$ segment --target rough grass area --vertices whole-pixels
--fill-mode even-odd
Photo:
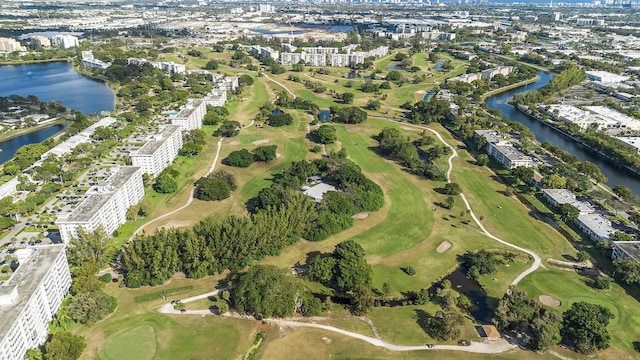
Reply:
[[[142,360],[153,359],[156,354],[156,339],[154,327],[148,324],[143,324],[127,330],[121,333],[110,336],[107,340],[101,352],[101,358],[105,360],[118,360],[131,359]]]

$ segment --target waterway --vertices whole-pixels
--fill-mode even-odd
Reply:
[[[549,83],[552,78],[552,74],[540,71],[538,73],[540,78],[534,83],[530,84],[495,95],[487,98],[486,103],[489,108],[500,110],[505,118],[518,122],[528,127],[533,133],[538,141],[543,142],[548,142],[569,153],[577,157],[582,161],[588,161],[597,165],[608,179],[606,184],[611,187],[620,184],[629,187],[635,195],[640,195],[640,178],[621,168],[615,166],[608,160],[594,153],[580,144],[566,137],[558,132],[516,109],[517,108],[507,102],[516,94],[535,90],[540,88]]]
[[[18,149],[25,145],[42,142],[54,135],[65,128],[66,128],[66,124],[57,124],[15,137],[0,143],[0,165],[12,159]]]
[[[103,111],[111,111],[115,105],[115,95],[106,83],[100,82],[75,72],[71,64],[67,62],[54,62],[50,63],[0,66],[0,96],[7,96],[15,94],[25,97],[29,95],[35,95],[42,101],[61,101],[68,108],[79,111],[85,114],[90,114]]]

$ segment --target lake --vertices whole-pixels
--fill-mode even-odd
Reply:
[[[0,165],[12,159],[18,149],[25,145],[42,142],[66,128],[67,124],[57,124],[15,137],[0,143]]]
[[[600,156],[576,142],[518,110],[507,101],[516,94],[531,91],[542,87],[549,83],[552,78],[552,74],[540,71],[538,71],[539,78],[535,83],[527,85],[514,89],[489,97],[486,101],[488,108],[500,110],[505,118],[518,122],[528,127],[533,133],[538,141],[543,142],[548,142],[569,153],[577,157],[582,161],[588,161],[597,165],[608,179],[606,184],[611,187],[620,184],[629,187],[635,195],[640,195],[640,179],[622,168],[616,166],[611,161]]]
[[[115,103],[115,95],[106,83],[100,82],[75,72],[71,64],[67,62],[55,62],[51,63],[16,65],[8,65],[0,66],[0,96],[7,96],[15,94],[25,97],[29,95],[35,95],[42,101],[62,101],[65,107],[87,114],[113,110]]]

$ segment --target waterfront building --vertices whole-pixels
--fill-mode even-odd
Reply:
[[[72,149],[81,144],[91,142],[92,140],[91,136],[98,127],[108,127],[118,121],[116,118],[110,117],[105,117],[76,134],[44,153],[40,158],[41,161],[52,155],[58,157],[70,153]],[[41,164],[37,163],[33,165],[39,166]]]
[[[51,43],[60,47],[61,48],[65,49],[79,46],[79,40],[76,36],[68,35],[63,35],[57,34],[59,35],[54,35],[51,39]]]
[[[206,101],[203,99],[188,99],[187,104],[183,106],[180,110],[178,114],[174,115],[171,120],[171,124],[177,125],[181,126],[183,130],[189,131],[195,129],[200,129],[202,126],[202,121],[206,112]]]
[[[20,43],[14,39],[10,38],[0,37],[0,52],[4,52],[8,53],[16,51],[26,51],[26,48],[24,46],[20,45]]]
[[[10,278],[0,284],[0,360],[22,360],[28,349],[41,347],[45,342],[49,332],[49,324],[60,307],[71,286],[71,277],[65,252],[65,244],[32,247],[15,251],[19,265]]]
[[[14,177],[0,186],[0,199],[4,198],[8,196],[13,196],[17,191],[17,186],[19,183],[18,177]]]
[[[610,241],[610,235],[616,231],[612,226],[610,221],[603,215],[594,213],[586,214],[581,213],[575,222],[576,226],[592,240],[596,243],[603,241]]]
[[[476,130],[474,133],[474,137],[479,138],[484,138],[486,142],[485,149],[488,155],[492,157],[505,168],[512,169],[519,166],[530,167],[536,167],[536,163],[533,158],[524,154],[514,146],[511,140],[508,136],[502,136],[495,131],[491,130]]]
[[[615,124],[609,128],[624,130],[635,131],[640,131],[640,119],[635,118],[622,113],[613,109],[603,106],[586,106],[583,108],[603,118],[608,119]]]
[[[110,62],[105,62],[98,59],[94,58],[92,51],[82,51],[81,56],[81,61],[84,67],[89,68],[99,68],[104,69],[108,68],[111,64]]]
[[[46,37],[38,35],[30,37],[30,40],[33,47],[37,49],[44,48],[48,48],[52,45],[51,44],[50,40]]]
[[[640,241],[614,241],[612,249],[612,259],[631,260],[636,262],[640,262]]]
[[[178,64],[171,62],[160,62],[150,61],[146,59],[140,58],[130,58],[127,60],[128,64],[134,64],[140,66],[146,63],[150,64],[150,65],[167,73],[186,73],[186,66],[182,64]]]
[[[158,176],[165,168],[171,164],[181,150],[183,144],[181,127],[177,125],[168,125],[157,134],[148,142],[135,152],[130,155],[133,165],[141,168],[143,173],[149,174],[153,177]]]
[[[462,82],[471,83],[476,80],[480,80],[481,78],[481,74],[479,73],[471,73],[467,74],[462,74],[462,75],[447,79],[446,82]]]
[[[513,71],[513,66],[501,66],[494,68],[485,70],[481,72],[481,79],[484,81],[488,81],[490,80],[497,75],[500,74],[507,76]]]
[[[72,238],[77,236],[80,228],[92,232],[101,226],[110,235],[119,227],[126,222],[126,213],[130,207],[137,204],[144,196],[144,190],[141,167],[125,166],[118,168],[107,180],[87,192],[88,197],[66,217],[59,218],[55,223],[59,228],[61,238],[64,243],[68,243]]]
[[[636,151],[639,155],[640,153],[640,137],[615,137],[619,142],[625,146],[630,148],[634,151]]]

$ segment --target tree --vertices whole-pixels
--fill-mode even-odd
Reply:
[[[613,261],[616,270],[616,274],[620,277],[621,281],[627,284],[632,284],[636,283],[640,281],[640,263],[630,259],[617,259]]]
[[[269,119],[269,125],[276,127],[284,126],[293,124],[293,119],[291,115],[290,114],[282,113],[276,113],[271,115]]]
[[[610,320],[615,317],[609,309],[601,305],[584,302],[575,302],[563,315],[563,327],[561,331],[562,338],[565,343],[572,346],[578,351],[585,354],[593,354],[596,350],[605,349],[609,347],[611,336],[606,328]]]
[[[444,204],[446,208],[450,210],[454,208],[455,204],[455,198],[452,196],[447,196],[449,197],[445,198],[445,202]]]
[[[254,81],[254,80],[251,76],[244,74],[246,75],[241,75],[239,78],[239,85],[242,86],[249,86],[253,85]]]
[[[477,157],[477,164],[480,166],[485,166],[489,163],[489,159],[488,155],[484,154],[479,154]]]
[[[624,232],[618,231],[613,232],[609,237],[611,241],[633,241],[633,235]]]
[[[367,113],[361,109],[357,107],[346,107],[336,111],[333,120],[337,122],[351,124],[358,124],[364,122],[367,118]]]
[[[545,176],[542,181],[543,185],[545,188],[556,189],[561,189],[566,187],[566,179],[563,177],[555,173],[548,176]]]
[[[75,360],[79,358],[86,346],[86,343],[84,337],[76,335],[66,331],[62,331],[53,334],[45,344],[45,358],[48,360]]]
[[[382,105],[380,101],[372,99],[370,99],[365,106],[366,109],[376,111],[380,109]]]
[[[632,196],[632,192],[631,191],[627,186],[623,185],[617,185],[613,187],[612,191],[619,197],[625,200],[629,200]]]
[[[391,285],[387,282],[384,282],[382,288],[382,296],[385,298],[389,296],[392,291]]]
[[[265,162],[269,162],[275,159],[277,155],[276,151],[277,149],[277,145],[270,145],[266,146],[259,146],[254,149],[253,154],[255,161]]]
[[[86,262],[98,264],[103,264],[106,260],[105,256],[106,250],[106,243],[109,236],[101,225],[94,232],[88,231],[81,227],[79,229],[77,237],[73,237],[67,247],[67,256],[70,264],[78,266]]]
[[[584,262],[588,260],[589,260],[590,256],[586,251],[579,251],[576,256],[577,261],[580,262]]]
[[[564,222],[575,221],[578,217],[580,215],[580,211],[574,206],[570,204],[561,204],[557,206],[558,212],[561,218]]]
[[[217,178],[210,175],[210,176],[200,178],[196,183],[196,189],[194,193],[194,197],[198,199],[206,201],[218,200],[227,199],[230,195],[230,191],[229,184],[223,179]]]
[[[207,70],[217,70],[219,66],[218,62],[214,60],[211,60],[206,63],[205,68]]]
[[[351,298],[351,300],[353,307],[353,311],[354,315],[360,316],[365,314],[374,306],[375,297],[372,291],[369,287],[362,285],[358,285],[353,291]]]
[[[445,194],[450,195],[457,195],[461,193],[462,191],[460,185],[456,183],[448,183],[444,186],[443,190]]]
[[[24,360],[43,360],[43,355],[41,350],[37,348],[30,348],[32,349],[28,349],[24,356]]]
[[[483,249],[482,249],[475,253],[468,251],[460,257],[462,264],[467,270],[467,275],[477,281],[477,275],[483,275],[490,274],[496,271],[496,267],[499,262],[494,253]]]
[[[427,317],[425,327],[430,337],[440,340],[445,341],[457,339],[460,335],[460,327],[463,323],[463,319],[461,315],[452,310],[442,310],[444,311],[439,311],[433,316]]]
[[[400,72],[396,70],[391,70],[386,76],[386,80],[391,81],[397,81],[402,79],[402,76]]]
[[[240,131],[240,123],[236,121],[224,121],[220,128],[218,129],[214,132],[214,136],[228,137],[232,137],[237,135]]]
[[[337,245],[333,255],[336,259],[336,268],[334,272],[334,279],[338,288],[344,292],[354,289],[360,285],[370,287],[372,276],[372,267],[366,262],[364,250],[361,245],[353,240],[347,240]]]
[[[560,333],[562,326],[561,320],[557,314],[553,312],[544,312],[543,315],[535,319],[532,325],[533,329],[533,333],[531,339],[530,344],[533,349],[537,351],[544,351],[548,350],[550,346],[558,344],[561,340],[561,333]]]
[[[324,144],[329,144],[334,143],[337,139],[337,132],[332,126],[326,125],[321,125],[319,128],[310,132],[310,137],[314,142]]]
[[[346,92],[341,95],[341,99],[344,104],[352,104],[355,97],[356,96],[352,93]]]
[[[410,265],[405,268],[405,272],[410,276],[415,276],[417,273],[416,269],[412,266]]]
[[[501,330],[508,330],[523,331],[527,329],[534,319],[538,316],[541,306],[538,302],[528,298],[527,292],[512,285],[507,292],[498,303],[495,315],[495,322],[497,327]]]
[[[68,310],[74,321],[82,324],[89,325],[94,323],[102,319],[114,311],[117,305],[117,300],[115,297],[108,295],[101,291],[95,291],[75,295],[69,302],[68,306]]]
[[[229,166],[238,167],[247,167],[251,165],[254,161],[254,155],[246,149],[242,149],[240,150],[232,151],[226,158],[222,160],[222,163]]]
[[[523,166],[519,166],[514,168],[510,171],[512,176],[519,180],[520,181],[525,183],[531,179],[533,177],[534,173],[534,169],[527,167]]]
[[[170,193],[177,191],[178,187],[177,182],[173,176],[167,173],[161,173],[153,184],[153,188],[156,192],[165,194]]]

